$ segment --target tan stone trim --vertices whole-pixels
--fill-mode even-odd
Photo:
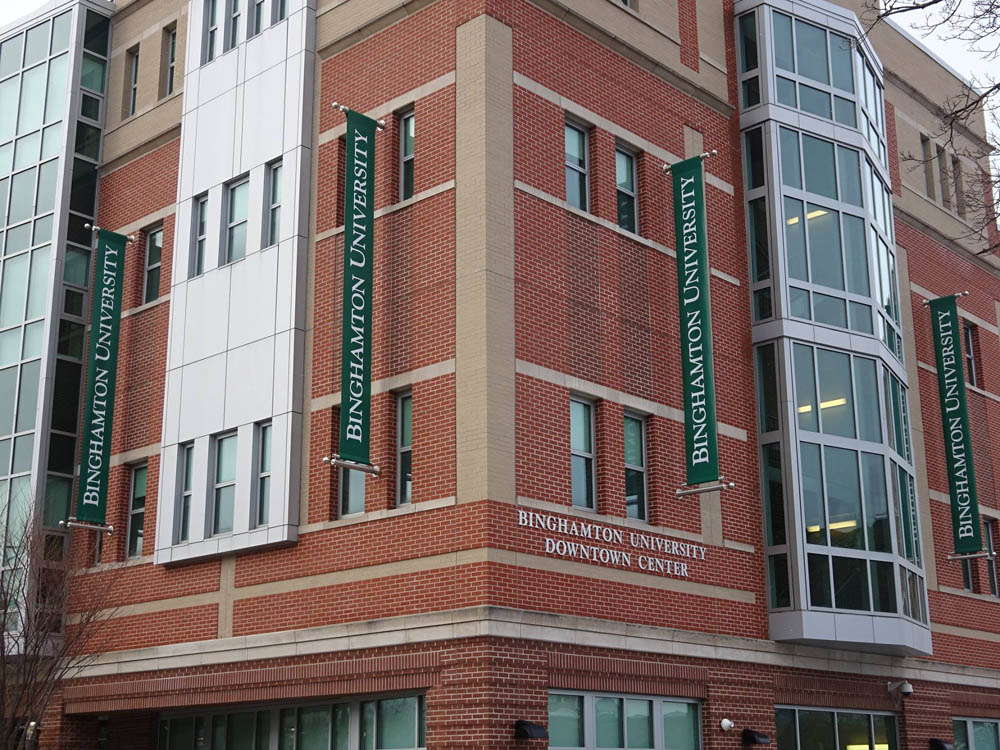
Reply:
[[[161,448],[161,443],[156,443],[116,454],[114,454],[110,457],[110,466],[114,467],[120,465],[134,463],[142,460],[151,458],[159,455]]]
[[[168,292],[152,301],[138,306],[126,309],[122,312],[120,317],[123,318],[147,311],[170,301],[170,293]]]
[[[445,192],[454,189],[455,185],[454,180],[450,180],[433,187],[415,194],[408,199],[379,209],[374,212],[374,218],[378,219]],[[315,235],[315,242],[319,242],[344,233],[344,226],[341,225]]]
[[[662,253],[672,258],[676,258],[676,252],[672,249],[653,240],[623,229],[614,223],[591,213],[583,211],[564,200],[518,180],[514,184],[516,189],[560,208],[638,243]],[[740,280],[733,276],[715,268],[711,268],[710,273],[714,276],[736,286],[741,286]]]
[[[438,92],[455,84],[455,71],[450,71],[401,95],[387,101],[364,113],[367,116],[373,119],[380,119],[388,117],[419,100]],[[321,146],[342,137],[346,132],[346,123],[341,123],[318,134],[317,144]]]
[[[218,591],[202,593],[136,603],[101,609],[92,615],[99,621],[128,617],[145,615],[211,605],[220,604],[220,596]],[[67,623],[74,624],[80,620],[80,614],[71,614],[66,617]],[[96,568],[86,569],[88,573],[96,570]],[[107,566],[112,568],[114,563]]]
[[[456,502],[455,496],[450,496],[426,501],[409,503],[405,505],[397,507],[349,515],[335,520],[306,524],[299,527],[299,535],[322,531],[334,528],[340,528],[373,521],[410,515],[416,513],[454,506]]]
[[[683,424],[684,416],[681,410],[639,397],[539,365],[518,359],[517,364],[517,373],[559,386],[599,399],[620,404],[626,408],[642,413],[655,415]],[[746,430],[720,422],[718,426],[719,433],[727,437],[744,442],[748,442],[748,434]]]
[[[78,678],[213,665],[315,654],[327,654],[408,643],[428,643],[477,637],[494,637],[548,643],[568,643],[647,654],[674,655],[692,659],[724,660],[785,668],[818,670],[849,675],[875,676],[896,679],[926,680],[938,683],[1000,689],[1000,670],[951,664],[924,659],[787,644],[767,640],[500,607],[478,606],[469,608],[222,639],[101,653],[79,671]]]
[[[372,381],[371,386],[371,394],[376,395],[406,388],[415,384],[455,373],[455,359],[450,359],[385,378]],[[332,394],[311,398],[310,403],[310,411],[315,412],[340,406],[341,400],[341,395],[339,391]]]
[[[966,388],[971,391],[995,401],[1000,402],[1000,396],[977,386],[966,383]],[[937,367],[917,360],[917,367],[933,374],[937,376]]]
[[[960,589],[954,587],[941,585],[938,589],[941,593],[946,593],[950,595],[958,596],[981,601],[989,602],[997,605],[1000,601],[997,597],[987,594],[983,594]]]
[[[111,571],[129,567],[134,567],[154,563],[154,555],[145,555],[147,556],[131,557],[122,561],[99,563],[83,568],[76,568],[70,574],[76,576],[81,576],[93,573]]]
[[[232,556],[222,558],[220,565],[219,597],[218,616],[218,638],[224,638],[233,636],[233,606],[235,583],[236,558]]]
[[[995,643],[1000,643],[1000,633],[979,630],[939,623],[932,623],[931,628],[932,632],[959,637],[967,638]],[[967,595],[969,592],[960,592]],[[996,598],[991,600],[995,602]]]
[[[166,218],[175,214],[176,210],[176,205],[171,203],[164,207],[144,216],[139,219],[122,226],[115,229],[116,233],[127,235],[133,234],[158,224],[164,222]]]
[[[651,142],[639,135],[584,107],[520,73],[514,71],[514,84],[536,95],[554,105],[594,126],[605,130],[667,164],[679,161],[683,158]],[[733,185],[710,173],[706,173],[705,178],[706,183],[731,196],[736,194]]]
[[[111,133],[105,135],[105,157],[109,159],[99,167],[99,175],[102,179],[113,172],[143,157],[168,143],[180,138],[180,123],[171,125],[161,133],[152,138],[145,139],[140,143],[130,148],[123,148],[120,154],[115,155],[112,151],[112,146],[116,145]],[[122,124],[128,129],[134,124],[134,119],[129,119]],[[173,94],[170,98],[161,100],[160,104],[173,102]],[[177,93],[183,95],[183,87]],[[146,136],[150,135],[147,131]]]

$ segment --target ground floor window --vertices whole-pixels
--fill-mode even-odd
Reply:
[[[1000,750],[1000,734],[998,730],[1000,724],[996,721],[969,719],[957,719],[953,720],[955,750]]]
[[[784,707],[777,707],[776,712],[776,742],[778,750],[898,750],[899,746],[895,717],[891,714]]]
[[[549,694],[549,749],[638,748],[648,750],[700,750],[700,727],[699,706],[696,701],[646,696],[554,691]]]
[[[160,717],[157,750],[313,750],[418,750],[425,746],[425,716],[423,696],[403,696],[364,700],[335,701],[291,706],[226,712],[213,711]]]

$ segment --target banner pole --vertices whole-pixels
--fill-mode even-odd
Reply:
[[[351,111],[351,108],[338,102],[332,102],[331,107],[345,114]],[[375,120],[376,126],[379,131],[385,130],[387,126],[386,120],[382,119]]]

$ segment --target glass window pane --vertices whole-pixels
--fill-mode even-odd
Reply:
[[[762,432],[767,432],[779,429],[778,396],[774,346],[769,344],[757,348],[758,380],[759,427]]]
[[[619,227],[627,231],[635,232],[637,228],[636,220],[635,197],[618,189],[617,194],[617,218]]]
[[[44,121],[48,123],[54,120],[62,119],[66,110],[66,99],[68,75],[69,55],[64,54],[50,61],[44,117]]]
[[[591,507],[593,503],[593,464],[590,458],[577,455],[571,455],[571,472],[572,500],[574,505],[582,507]]]
[[[845,213],[843,213],[843,241],[847,275],[847,290],[853,293],[866,296],[870,295],[866,238],[864,219]]]
[[[799,140],[797,132],[786,128],[780,128],[780,143],[782,174],[782,184],[797,188],[801,188],[801,171],[799,149]]]
[[[13,426],[17,380],[17,367],[10,367],[0,371],[0,434],[5,436],[11,434]]]
[[[88,216],[93,216],[96,208],[97,174],[97,167],[93,163],[80,159],[75,159],[73,168],[70,198],[70,208],[76,212]]]
[[[830,542],[833,546],[858,549],[865,549],[865,538],[863,530],[859,473],[857,452],[825,445],[824,451],[826,486]]]
[[[765,181],[762,133],[762,129],[758,128],[745,133],[745,152],[747,179],[747,187],[751,189],[763,186]]]
[[[757,68],[758,62],[757,33],[755,12],[751,12],[739,17],[739,31],[742,72],[748,72]]]
[[[969,750],[968,741],[968,726],[966,721],[953,721],[953,731],[955,743],[955,750]]]
[[[191,750],[194,745],[194,717],[184,717],[180,718],[171,719],[169,723],[169,750]]]
[[[829,74],[827,60],[827,48],[826,33],[823,29],[797,19],[795,25],[796,47],[796,54],[798,65],[798,71],[801,75],[825,84],[829,84]]]
[[[55,54],[68,48],[71,22],[71,12],[66,12],[54,18],[53,23],[51,49],[51,53]]]
[[[3,265],[3,279],[0,285],[0,327],[5,327],[21,322],[24,318],[25,306],[28,288],[29,254],[23,254],[6,260]]]
[[[865,358],[855,358],[854,362],[855,376],[855,389],[858,406],[859,430],[859,439],[875,442],[881,442],[881,421],[879,408],[877,378],[875,361]]]
[[[49,248],[44,247],[36,250],[32,253],[31,269],[30,273],[26,317],[28,319],[39,317],[46,313],[48,297]]]
[[[799,427],[805,430],[818,431],[818,418],[816,404],[816,394],[813,359],[813,348],[804,345],[794,344],[794,353],[795,387],[796,393],[796,408],[798,416]]]
[[[803,111],[828,119],[832,119],[831,98],[830,94],[819,90],[805,84],[799,84],[799,92],[800,106]]]
[[[784,709],[778,708],[775,712],[776,736],[776,746],[782,750],[797,750],[798,746],[797,739],[797,733],[795,711],[794,709]]]
[[[775,54],[775,62],[778,68],[794,72],[795,66],[792,39],[792,20],[789,16],[776,12],[772,12]]]
[[[622,698],[598,697],[595,701],[595,712],[597,747],[602,748],[624,748],[624,738],[622,710]]]
[[[578,128],[566,124],[564,133],[565,149],[565,159],[567,164],[575,166],[582,169],[586,167],[586,137],[584,131]]]
[[[213,531],[217,534],[231,532],[233,527],[233,514],[235,491],[235,485],[227,485],[216,490],[213,524]]]
[[[104,94],[105,62],[90,55],[84,54],[82,60],[81,77],[80,84],[85,88],[100,94]]]
[[[8,218],[9,223],[15,223],[31,217],[33,213],[36,176],[36,169],[32,168],[13,176],[11,180],[10,203]],[[6,252],[10,252],[9,247]]]
[[[38,129],[42,123],[44,109],[47,74],[47,65],[41,64],[22,73],[21,81],[20,102],[18,112],[18,127],[17,131],[19,134]]]
[[[790,585],[787,560],[787,554],[770,555],[768,559],[769,565],[769,605],[771,609],[789,607],[791,603],[790,594]]]
[[[218,483],[235,481],[237,436],[235,434],[218,439],[217,444],[217,455],[216,476],[215,481]]]
[[[56,364],[52,416],[52,428],[72,433],[76,431],[79,406],[79,396],[82,368],[81,364],[59,359]],[[0,386],[0,397],[4,389]]]
[[[865,510],[867,521],[868,546],[871,551],[892,552],[887,489],[882,455],[862,453],[862,474],[865,498]]]
[[[972,721],[974,745],[975,750],[1000,750],[1000,744],[997,737],[998,727],[996,723],[990,722]]]
[[[838,213],[813,204],[808,204],[807,219],[809,243],[809,259],[812,282],[840,290],[844,290],[843,263]]]
[[[867,750],[871,747],[869,735],[869,718],[868,714],[837,713],[837,726],[840,750]]]
[[[866,559],[833,557],[833,576],[835,584],[835,600],[837,609],[870,610],[870,605],[867,572],[867,564]]]
[[[400,447],[405,448],[410,447],[412,443],[412,425],[413,421],[412,412],[412,396],[404,396],[399,399],[400,419]]]
[[[14,328],[0,333],[0,367],[5,367],[20,360],[21,356],[21,328]]]
[[[329,750],[330,746],[331,724],[331,711],[329,706],[303,708],[299,710],[298,733],[298,741],[296,745],[296,750]],[[248,745],[230,744],[229,747],[248,747]]]
[[[59,160],[51,160],[39,166],[36,205],[35,214],[51,211],[54,207]]]
[[[785,238],[789,275],[793,278],[808,281],[808,270],[806,256],[805,229],[802,202],[786,197],[784,201],[785,227]]]
[[[860,207],[863,203],[862,198],[861,177],[860,168],[859,153],[855,150],[838,146],[837,150],[841,197],[844,201]]]
[[[647,700],[625,700],[627,747],[645,749],[653,747],[653,729],[652,702]]]
[[[795,287],[790,287],[790,304],[792,316],[807,319],[811,319],[810,295],[808,291]]]
[[[41,130],[19,138],[15,143],[14,150],[13,170],[20,170],[37,163],[39,157],[39,153],[41,138]]]
[[[585,173],[567,166],[565,170],[566,194],[567,202],[572,206],[581,210],[586,210],[587,206],[587,192],[586,177]]]
[[[625,496],[627,517],[645,519],[646,515],[645,508],[645,476],[643,472],[632,469],[625,469]]]
[[[773,443],[764,446],[762,450],[763,458],[763,476],[765,488],[765,504],[767,540],[768,545],[781,545],[786,543],[786,537],[781,450],[779,443]]]
[[[0,47],[0,77],[4,77],[20,69],[21,65],[24,42],[24,38],[21,34],[4,42]]]
[[[834,713],[826,711],[812,711],[798,710],[800,735],[800,747],[804,750],[836,750],[834,730]]]
[[[88,10],[86,16],[86,22],[84,40],[84,47],[88,50],[106,57],[108,50],[109,26],[109,18]]]
[[[748,108],[756,105],[760,103],[760,85],[759,78],[755,76],[742,82],[743,107]]]
[[[232,187],[230,193],[230,206],[229,221],[232,223],[245,220],[247,217],[249,186],[249,182],[243,182]]]
[[[867,305],[861,303],[857,303],[852,301],[849,305],[850,311],[850,327],[854,330],[864,333],[873,334],[873,320],[871,308]]]
[[[227,244],[228,261],[233,261],[241,259],[245,256],[246,250],[246,244],[247,226],[245,222],[229,228]]]
[[[813,294],[814,317],[817,322],[845,328],[847,327],[847,310],[845,300],[818,293]]]
[[[896,602],[896,588],[894,574],[894,567],[892,563],[872,560],[870,564],[872,584],[873,610],[879,612],[889,612],[893,613],[897,611]]]
[[[856,113],[855,105],[853,101],[840,97],[834,96],[834,113],[836,121],[841,124],[853,128],[857,126]]]
[[[808,135],[802,134],[802,148],[806,179],[805,184],[806,190],[835,199],[837,198],[836,177],[834,159],[834,147],[833,143]]]
[[[66,283],[81,287],[87,286],[87,282],[89,275],[89,253],[73,248],[68,248],[64,262],[63,277]]]
[[[855,437],[855,430],[850,359],[847,354],[817,348],[817,368],[819,375],[819,394],[822,431],[826,433],[851,438]]]
[[[616,150],[616,184],[619,188],[633,193],[635,189],[635,182],[634,167],[635,161],[633,156],[620,150]]]
[[[852,63],[852,40],[831,32],[830,37],[830,52],[832,71],[832,79],[833,85],[845,91],[854,92],[853,70]]]
[[[776,80],[777,99],[780,104],[792,107],[797,107],[796,90],[796,85],[794,81],[778,76]]]
[[[625,463],[629,465],[640,467],[644,465],[643,446],[643,425],[642,420],[634,417],[625,416],[624,421],[624,443]]]
[[[753,278],[754,281],[763,281],[771,278],[770,265],[768,231],[766,205],[765,198],[758,198],[749,202],[748,207],[750,252]]]
[[[872,718],[876,750],[898,750],[895,717],[886,715],[874,715]]]
[[[700,733],[698,705],[694,703],[685,703],[666,701],[662,704],[663,722],[663,733],[665,750],[698,750],[700,746]]]
[[[591,405],[577,401],[570,401],[571,419],[571,450],[587,453],[592,453]]]
[[[582,747],[584,740],[583,696],[549,694],[549,744],[556,747]]]
[[[820,455],[820,446],[810,443],[800,443],[800,459],[802,476],[803,498],[807,542],[814,544],[826,544],[827,539]]]
[[[417,703],[417,697],[402,698],[381,700],[378,702],[377,745],[378,750],[396,750],[416,747]]]

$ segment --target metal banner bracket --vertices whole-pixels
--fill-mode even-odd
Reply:
[[[953,294],[953,297],[960,298],[971,295],[969,291],[964,291]],[[925,307],[930,305],[931,300],[923,300],[921,304]]]
[[[80,521],[71,516],[68,519],[59,521],[59,526],[66,528],[76,528],[106,533],[111,536],[115,530],[113,525],[98,524]]]
[[[996,552],[982,551],[975,553],[968,553],[962,554],[956,553],[947,555],[947,559],[950,561],[965,560],[984,558],[992,560],[996,559]]]
[[[712,149],[698,155],[699,158],[704,159],[710,158],[718,155],[718,149]],[[672,170],[672,165],[668,164],[664,164],[662,168],[664,173],[668,173]]]
[[[736,488],[736,483],[731,481],[726,482],[724,476],[720,476],[718,483],[712,485],[695,487],[683,487],[675,490],[675,496],[680,497],[695,494],[718,491],[723,491]]]
[[[338,102],[331,102],[331,107],[345,114],[351,109],[349,107]],[[387,125],[385,119],[375,120],[377,129],[381,131],[385,130]]]
[[[370,464],[365,464],[341,458],[336,453],[335,455],[323,457],[322,462],[327,463],[332,467],[343,468],[361,472],[372,475],[376,477],[380,476],[381,470],[379,466]]]
[[[95,233],[101,230],[101,227],[93,224],[85,223],[84,228],[89,230]],[[137,237],[133,234],[126,235],[128,243],[134,243]]]

